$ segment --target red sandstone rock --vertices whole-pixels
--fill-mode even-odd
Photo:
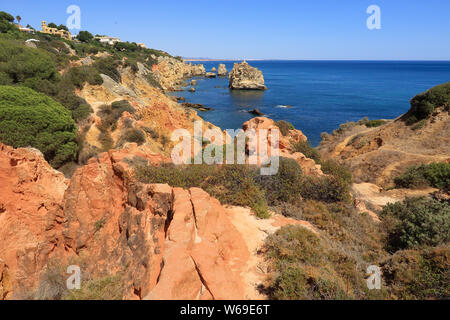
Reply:
[[[314,160],[308,158],[301,153],[294,151],[293,145],[300,142],[307,142],[307,137],[299,130],[290,130],[288,135],[283,136],[281,132],[273,120],[263,117],[256,117],[244,123],[243,128],[244,131],[255,130],[257,135],[259,134],[259,130],[268,130],[268,149],[270,149],[272,140],[271,137],[271,133],[274,129],[279,131],[279,148],[278,155],[282,157],[293,159],[299,164],[305,174],[309,175],[322,176],[323,174],[321,166],[316,164]],[[247,149],[250,154],[257,154],[256,147],[260,145],[252,146],[247,142]]]
[[[120,151],[113,150],[90,160],[87,165],[77,169],[69,183],[61,174],[50,167],[39,152],[31,149],[14,149],[0,145],[0,192],[1,196],[0,217],[0,294],[2,299],[19,298],[36,291],[48,262],[57,262],[63,269],[70,264],[80,265],[83,278],[100,278],[110,275],[119,275],[124,288],[124,299],[131,299],[243,299],[243,279],[239,276],[250,254],[241,236],[230,222],[219,202],[200,189],[184,190],[163,185],[147,185],[136,182],[129,161],[138,155],[151,162],[156,163],[164,159],[145,154],[139,154],[140,150],[133,144]]]
[[[30,288],[35,286],[39,278],[40,273],[60,242],[60,233],[64,219],[61,210],[62,199],[67,186],[67,182],[63,174],[51,168],[38,150],[30,149],[14,149],[0,143],[0,259],[8,266],[12,284],[14,288]],[[19,299],[21,292],[15,290]]]

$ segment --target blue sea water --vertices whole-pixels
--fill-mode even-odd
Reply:
[[[195,93],[185,92],[177,92],[173,95],[185,97],[188,102],[199,103],[214,109],[213,111],[198,113],[202,118],[224,129],[234,129],[241,128],[243,123],[253,117],[247,111],[257,108],[273,120],[287,120],[307,135],[312,145],[317,146],[320,142],[322,132],[331,132],[347,121],[356,121],[366,117],[370,119],[393,119],[409,110],[410,106],[409,101],[415,95],[439,84],[450,81],[450,61],[442,62],[407,61],[249,61],[249,64],[263,71],[268,90],[264,92],[228,90],[228,77],[212,79],[199,78]],[[232,69],[234,61],[215,62],[197,62],[204,64],[208,71],[222,63],[226,64],[228,71]],[[293,108],[279,107],[289,105]]]

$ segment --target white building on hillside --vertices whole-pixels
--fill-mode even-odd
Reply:
[[[108,44],[112,46],[116,43],[121,42],[121,40],[122,39],[113,37],[105,36],[98,36],[93,39],[100,41],[99,42]]]

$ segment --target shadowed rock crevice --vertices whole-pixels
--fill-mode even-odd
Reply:
[[[192,256],[190,257],[192,261],[195,266],[195,269],[201,282],[203,286],[208,292],[211,296],[214,301],[215,299],[214,295],[208,287],[208,285],[204,278],[203,277],[200,270],[195,262],[194,258]],[[202,293],[204,292],[200,292],[200,296]]]

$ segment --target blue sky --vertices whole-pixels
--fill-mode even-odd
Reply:
[[[23,0],[7,1],[3,0],[0,9],[22,17],[22,24],[29,24],[39,29],[42,20],[64,25],[68,17],[66,10],[69,5],[78,5],[81,9],[82,30],[88,30],[94,34],[107,34],[127,41],[144,42],[150,47],[165,50],[172,54],[181,56],[238,59],[308,59],[414,60],[450,60],[450,1],[446,0],[274,0],[227,0],[158,1],[148,0],[142,1],[66,0]],[[368,5],[377,4],[381,9],[381,30],[368,30],[366,26]]]

